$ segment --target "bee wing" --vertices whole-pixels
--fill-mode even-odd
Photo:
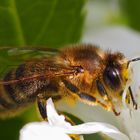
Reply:
[[[1,77],[10,70],[10,69],[15,68],[19,65],[27,60],[29,60],[33,58],[37,58],[45,56],[46,57],[52,57],[58,53],[59,53],[59,50],[58,49],[50,48],[46,48],[42,46],[38,46],[37,48],[29,46],[24,46],[26,47],[0,47],[0,77]]]
[[[81,73],[83,72],[83,68],[82,70],[81,66],[74,66],[68,67],[61,65],[55,64],[57,65],[52,65],[54,66],[50,65],[50,67],[48,64],[48,69],[46,69],[46,73],[42,73],[34,74],[30,76],[26,77],[23,77],[19,79],[17,79],[6,81],[0,80],[0,85],[3,85],[1,84],[5,85],[14,84],[22,82],[31,81],[38,79],[39,80],[43,78],[43,79],[46,78],[46,79],[51,78],[61,77],[65,77],[73,75],[78,75],[76,74]]]
[[[57,54],[58,52],[59,54],[59,50],[54,48],[49,48],[41,47],[37,46],[39,47],[24,46],[26,47],[0,47],[0,55],[1,53],[0,57],[2,57],[4,55],[5,58],[5,55],[12,58],[16,57],[16,60],[18,57],[18,60],[22,61],[20,60],[23,60],[24,61],[30,58],[37,58],[41,56],[41,57],[44,56],[52,56]]]
[[[60,52],[59,51],[58,49],[40,47],[36,48],[28,47],[15,48],[17,47],[11,48],[13,47],[0,47],[0,80],[1,78],[0,84],[9,84],[16,83],[24,81],[37,79],[42,78],[52,78],[57,77],[68,76],[76,74],[79,72],[80,72],[81,67],[73,66],[75,67],[69,66],[65,66],[62,64],[57,64],[55,63],[51,64],[51,63],[47,66],[48,68],[46,73],[40,74],[41,73],[36,74],[26,77],[24,77],[20,79],[16,79],[8,81],[3,81],[3,79],[8,72],[12,69],[17,67],[21,64],[28,60],[35,58],[46,57],[52,57]]]

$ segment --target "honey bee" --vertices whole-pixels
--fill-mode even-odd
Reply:
[[[109,51],[104,51],[98,47],[89,44],[89,45],[82,44],[80,45],[74,45],[66,46],[62,49],[40,48],[11,48],[7,47],[3,48],[0,48],[0,52],[2,52],[0,62],[2,62],[4,58],[4,64],[7,64],[7,59],[14,62],[18,61],[15,68],[9,68],[9,62],[1,74],[2,78],[0,82],[0,115],[9,112],[13,112],[19,110],[24,107],[31,103],[37,102],[38,108],[41,116],[44,120],[47,116],[46,111],[46,100],[51,97],[55,103],[56,102],[66,97],[69,103],[69,99],[78,100],[91,106],[98,105],[109,111],[113,111],[115,115],[119,115],[121,111],[117,109],[122,107],[122,94],[126,86],[128,80],[130,80],[130,71],[129,64],[135,61],[140,60],[140,58],[133,59],[128,61],[123,54],[119,52],[113,53]],[[126,104],[132,103],[134,109],[137,109],[137,104],[134,97],[130,85],[127,92]]]

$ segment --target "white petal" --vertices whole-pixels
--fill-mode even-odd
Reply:
[[[63,130],[57,127],[50,126],[47,122],[33,122],[35,123],[30,123],[24,126],[20,131],[20,140],[71,140],[71,138],[63,132]]]
[[[126,104],[126,97],[128,89],[130,85],[130,81],[128,81],[125,88],[123,92],[122,98],[122,102],[125,110],[126,109],[128,108]]]
[[[78,101],[76,103],[74,106],[72,106],[66,103],[66,101],[62,101],[57,104],[57,109],[58,109],[65,112],[72,114],[85,122],[105,122],[113,125],[117,127],[118,128],[119,128],[118,119],[120,117],[115,117],[115,115],[111,112],[106,111],[102,108],[98,106],[99,107],[95,106],[90,106],[82,103]],[[90,112],[90,116],[89,114]]]
[[[94,133],[101,132],[116,140],[129,140],[129,139],[125,134],[121,133],[118,129],[111,125],[104,123],[96,122],[92,122],[90,123],[86,123],[79,125],[74,126],[70,126],[68,130],[67,129],[66,133],[79,134],[89,134]]]
[[[122,120],[121,120],[123,123],[123,125],[122,125],[124,129],[126,134],[133,140],[139,140],[140,136],[140,120],[139,122],[140,114],[140,109],[134,111],[127,109],[125,110],[123,110],[122,114],[121,112],[121,116]]]
[[[69,125],[65,125],[66,122],[65,122],[64,118],[59,118],[62,117],[58,115],[54,107],[53,103],[51,99],[50,98],[47,102],[47,113],[49,118],[49,122],[50,122],[54,125],[56,125],[63,129],[64,132],[68,134],[89,134],[94,133],[101,132],[117,140],[129,140],[129,138],[118,130],[118,129],[111,125],[105,123],[101,123],[97,122],[86,123],[79,125],[73,126]],[[57,121],[61,121],[62,124],[60,126]]]
[[[58,126],[67,127],[71,126],[71,124],[70,123],[65,121],[65,117],[63,115],[59,115],[56,111],[53,103],[51,98],[50,97],[47,101],[47,105],[46,110],[47,108],[47,113],[48,121],[50,125]]]

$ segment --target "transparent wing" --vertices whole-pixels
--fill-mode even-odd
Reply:
[[[34,47],[26,46],[24,47],[0,47],[0,77],[3,77],[3,75],[13,68],[15,68],[19,65],[27,60],[33,59],[34,58],[47,57],[49,57],[47,58],[52,57],[58,53],[59,53],[59,50],[58,49],[50,48],[46,48],[42,46],[39,46],[35,48]]]
[[[1,47],[0,50],[0,84],[8,85],[9,84],[14,84],[25,81],[38,79],[45,78],[50,78],[63,76],[63,77],[77,74],[83,71],[81,67],[82,66],[64,66],[62,61],[62,64],[58,64],[52,61],[53,62],[49,61],[48,62],[46,65],[46,60],[45,63],[46,66],[45,71],[38,73],[33,73],[32,75],[28,75],[28,74],[23,77],[17,78],[13,78],[12,80],[4,81],[3,79],[7,73],[11,71],[14,67],[15,70],[20,64],[25,63],[25,61],[35,61],[39,60],[39,64],[42,59],[35,59],[38,58],[47,58],[47,60],[52,60],[52,57],[58,53],[59,53],[59,51],[58,49],[46,48],[37,48],[25,47],[19,48],[5,47]],[[31,65],[30,63],[30,65],[29,68]]]
[[[64,78],[65,77],[73,75],[73,76],[83,72],[82,68],[80,66],[70,67],[65,67],[61,66],[57,67],[57,66],[54,67],[50,66],[49,68],[48,66],[48,70],[47,68],[45,73],[35,73],[29,76],[22,77],[17,79],[15,78],[11,80],[6,81],[4,80],[0,80],[0,85],[8,85],[13,84],[20,83],[28,81],[39,80],[51,78],[62,77]]]

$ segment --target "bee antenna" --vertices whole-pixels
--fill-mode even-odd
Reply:
[[[136,57],[138,58],[134,58],[128,61],[128,67],[131,62],[140,61],[140,57]]]

